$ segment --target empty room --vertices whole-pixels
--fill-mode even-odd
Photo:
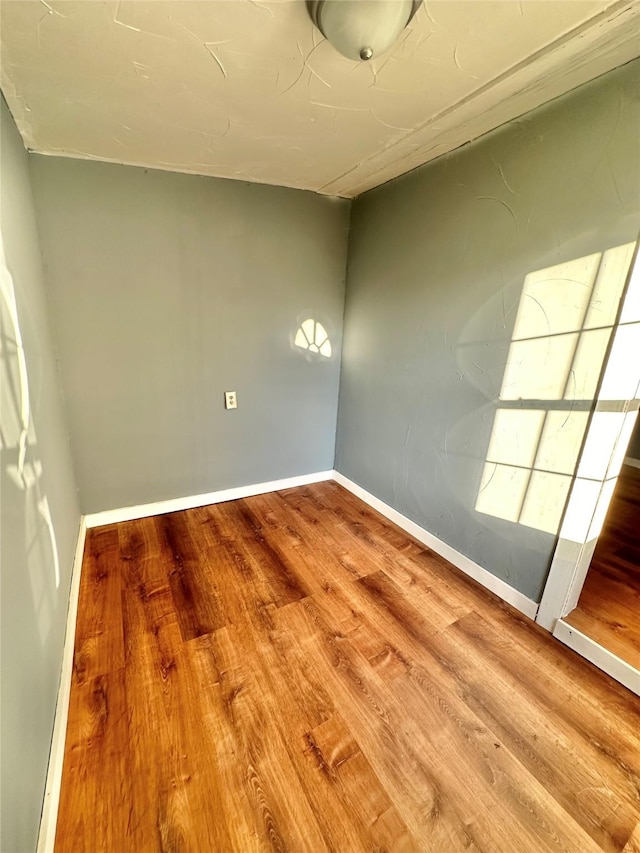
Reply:
[[[0,853],[250,853],[254,851],[482,853],[640,853],[640,202],[640,2],[624,0],[0,0],[0,366],[1,536]]]

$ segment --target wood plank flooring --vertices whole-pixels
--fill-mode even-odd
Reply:
[[[637,850],[640,815],[640,700],[332,482],[89,530],[82,574],[71,699],[55,853],[259,851],[405,851],[521,853]]]
[[[640,469],[629,466],[623,466],[609,510],[577,607],[565,620],[607,649],[640,670]]]

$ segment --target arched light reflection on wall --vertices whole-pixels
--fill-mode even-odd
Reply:
[[[328,333],[321,323],[311,318],[302,322],[296,333],[294,341],[295,346],[309,352],[318,354],[326,358],[330,358],[332,354],[332,348]]]

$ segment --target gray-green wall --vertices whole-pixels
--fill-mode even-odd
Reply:
[[[633,241],[638,234],[640,198],[638,131],[640,124],[638,92],[639,61],[633,62],[495,131],[480,140],[361,197],[352,210],[336,461],[338,470],[532,599],[539,601],[555,543],[553,534],[477,512],[475,507],[523,281],[527,273]]]
[[[1,820],[0,849],[9,853],[30,853],[35,849],[44,791],[60,672],[72,566],[80,515],[48,316],[36,224],[26,153],[4,102],[0,97],[0,225],[3,251],[0,257],[0,450],[1,673]]]
[[[33,156],[31,170],[83,512],[90,512],[203,493],[333,468],[349,204],[301,191],[90,162]],[[334,346],[331,359],[309,357],[291,344],[299,322],[310,316],[324,323]],[[240,407],[233,412],[223,409],[223,391],[236,390]]]

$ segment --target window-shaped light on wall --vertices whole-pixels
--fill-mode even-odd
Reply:
[[[636,354],[638,347],[632,320],[625,324],[623,313],[616,329],[616,316],[636,245],[629,243],[528,273],[525,279],[505,367],[490,441],[475,508],[479,512],[556,535],[562,522],[562,537],[583,544],[593,532],[592,520],[607,472],[621,462],[620,454],[615,458],[630,401],[634,399],[640,376]],[[599,403],[608,402],[607,408],[589,417],[597,392]],[[613,341],[600,391],[598,383],[611,337]],[[570,490],[574,492],[564,522],[563,514]],[[578,480],[572,484],[579,458]],[[588,427],[589,433],[583,448],[583,440]]]
[[[327,332],[323,325],[314,319],[309,318],[303,321],[297,331],[295,336],[294,343],[296,347],[300,348],[327,358],[330,358],[332,354],[332,346]]]

